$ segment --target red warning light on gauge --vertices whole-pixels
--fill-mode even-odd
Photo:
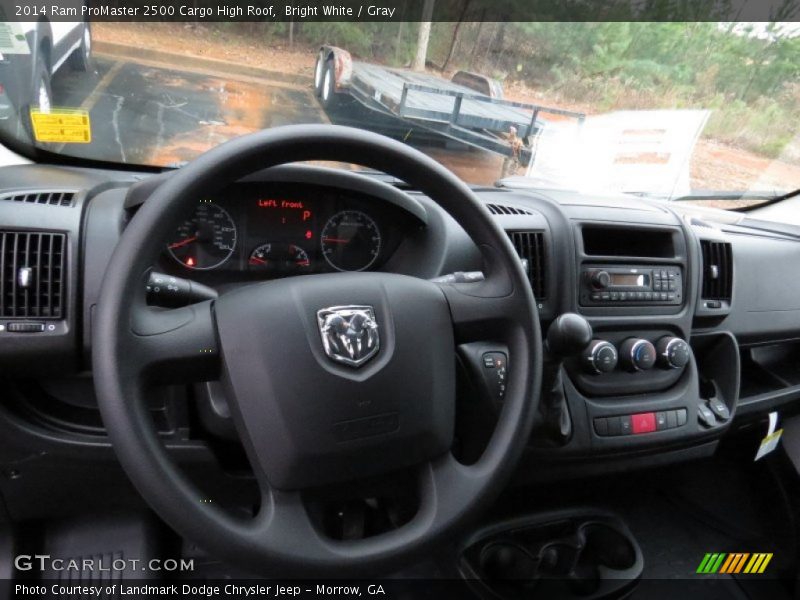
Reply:
[[[193,257],[188,257],[185,264],[190,267],[194,267],[196,263]]]
[[[307,240],[311,240],[313,236],[313,234],[311,230],[307,230],[305,233],[305,239]]]

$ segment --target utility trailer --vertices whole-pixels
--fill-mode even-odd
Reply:
[[[519,157],[522,165],[529,165],[534,158],[538,139],[547,124],[546,115],[574,119],[581,125],[586,118],[583,113],[538,105],[503,100],[501,86],[497,81],[479,74],[460,71],[449,80],[429,74],[400,69],[393,69],[363,62],[352,61],[348,51],[332,46],[322,46],[317,57],[314,79],[315,92],[332,122],[355,125],[368,122],[371,128],[381,128],[385,133],[404,138],[411,132],[422,132],[433,139],[454,141],[506,156],[512,153],[507,136],[512,126],[516,128],[518,136],[525,141]]]

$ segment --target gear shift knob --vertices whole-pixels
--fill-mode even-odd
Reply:
[[[563,358],[581,353],[590,343],[593,337],[593,331],[591,326],[585,318],[575,313],[564,313],[555,319],[548,329],[546,341],[547,348],[554,358]]]

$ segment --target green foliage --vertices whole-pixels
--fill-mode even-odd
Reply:
[[[291,29],[292,41],[297,47],[312,50],[322,44],[330,44],[346,48],[355,58],[400,66],[407,64],[414,53],[418,24],[414,23],[382,22],[325,22],[306,21],[294,23]],[[212,35],[250,38],[256,41],[285,45],[289,42],[290,22],[221,22],[212,24]]]
[[[779,155],[788,142],[800,132],[800,96],[797,85],[800,80],[800,37],[790,37],[779,24],[770,24],[755,33],[752,26],[727,26],[706,22],[674,23],[625,22],[599,23],[513,23],[502,50],[494,53],[492,63],[481,67],[496,70],[500,64],[515,79],[560,95],[564,100],[591,104],[597,110],[620,108],[709,108],[714,110],[706,134],[772,156]]]

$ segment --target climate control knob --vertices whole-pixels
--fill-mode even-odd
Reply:
[[[652,368],[656,362],[656,350],[653,344],[646,339],[636,338],[627,338],[620,347],[620,361],[624,369],[634,372],[648,370]]]
[[[582,358],[584,368],[588,373],[597,374],[608,373],[614,370],[618,361],[618,353],[616,347],[610,342],[603,340],[594,339],[584,351]]]
[[[664,368],[679,369],[684,367],[690,361],[690,351],[689,344],[681,338],[670,336],[664,336],[658,340],[656,346],[658,364]]]

